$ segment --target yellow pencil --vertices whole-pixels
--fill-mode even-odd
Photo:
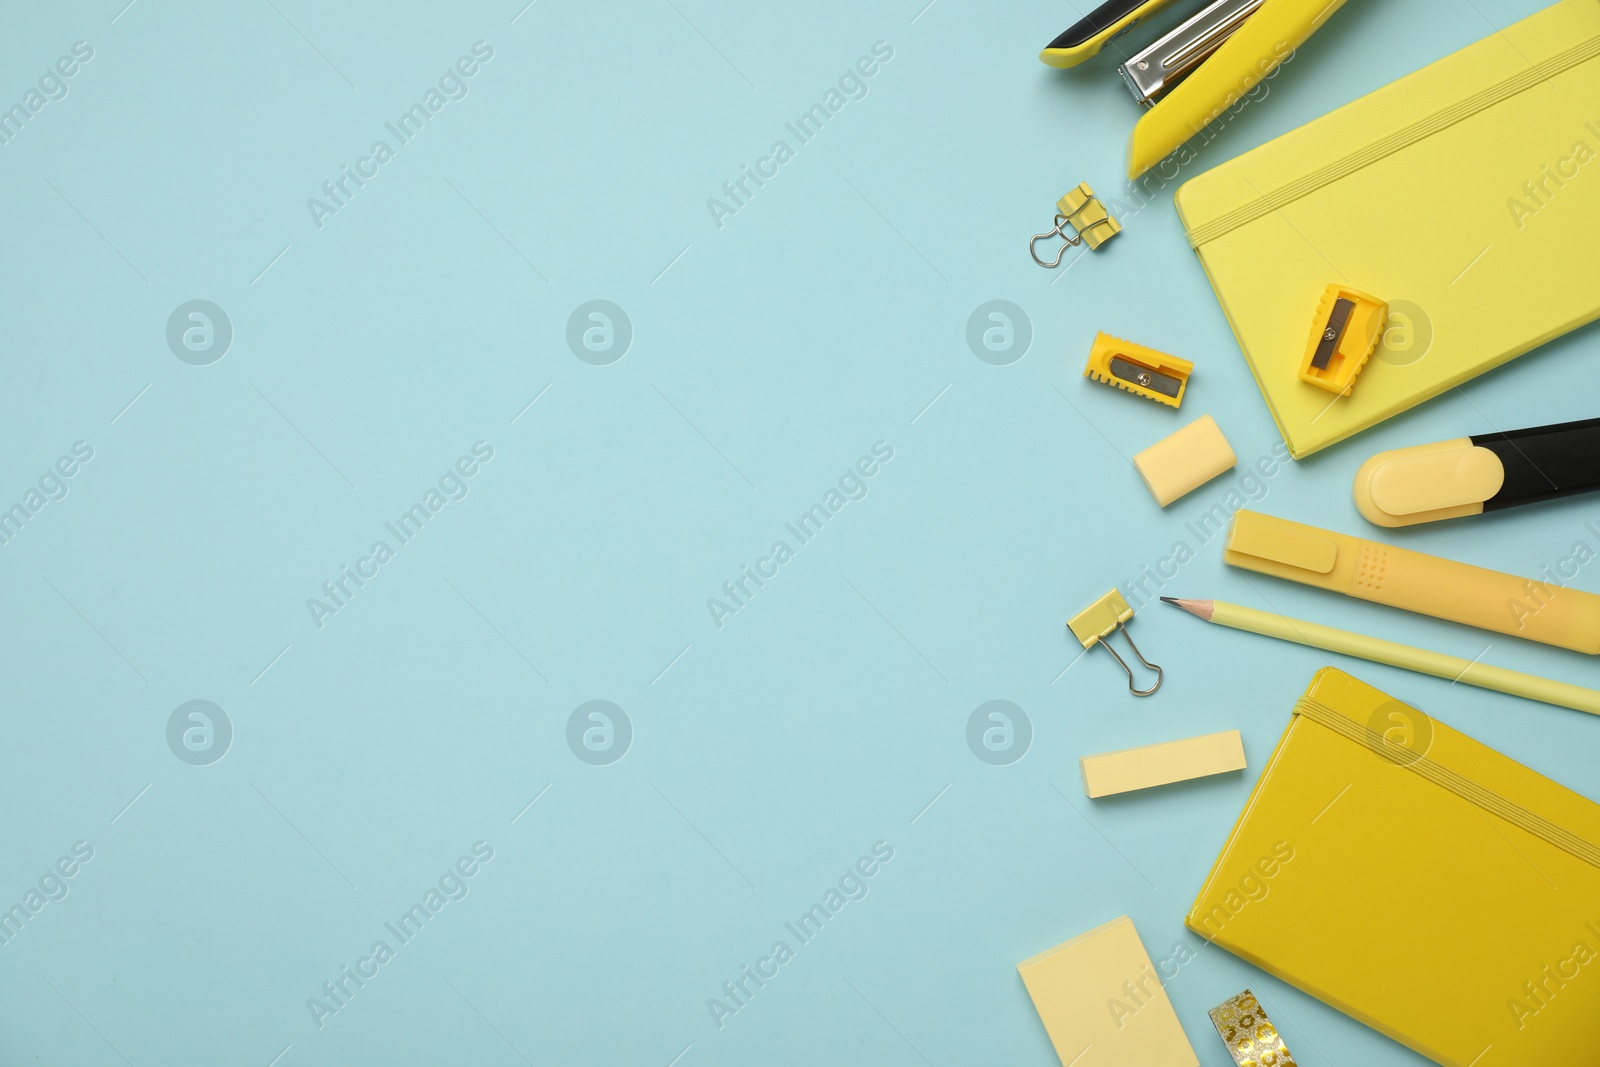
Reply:
[[[1221,601],[1161,597],[1163,601],[1180,608],[1208,622],[1434,676],[1545,703],[1600,715],[1600,691],[1489,665]]]

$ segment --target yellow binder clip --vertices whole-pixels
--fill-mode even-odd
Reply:
[[[1128,676],[1130,692],[1136,696],[1147,696],[1156,692],[1162,684],[1164,673],[1161,667],[1148,661],[1133,642],[1124,625],[1135,614],[1120,591],[1113,589],[1070,620],[1067,625],[1086,650],[1099,644],[1112,654]],[[1155,683],[1144,690],[1136,688],[1133,672],[1119,654],[1106,641],[1114,631],[1121,631],[1133,653],[1144,666],[1156,673]]]
[[[1316,310],[1311,333],[1298,375],[1301,380],[1333,393],[1349,396],[1356,379],[1376,349],[1388,319],[1388,304],[1366,294],[1338,284],[1330,284],[1325,290]]]
[[[1174,408],[1180,407],[1188,380],[1193,370],[1193,363],[1101,332],[1097,334],[1084,371],[1084,376]]]
[[[1054,268],[1059,266],[1068,247],[1086,243],[1094,251],[1121,231],[1121,227],[1097,198],[1087,183],[1082,183],[1058,201],[1053,229],[1033,236],[1030,242],[1030,255],[1041,267]],[[1057,237],[1065,241],[1054,261],[1047,262],[1040,258],[1035,247],[1038,242]],[[1068,234],[1067,227],[1071,228],[1076,234]]]

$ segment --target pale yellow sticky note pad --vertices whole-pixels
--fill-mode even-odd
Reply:
[[[1247,765],[1240,731],[1231,730],[1209,735],[1079,758],[1086,796],[1096,798],[1245,769]]]
[[[1018,969],[1061,1062],[1073,1067],[1198,1067],[1197,1057],[1182,1028],[1131,920],[1126,915],[1018,964]]]

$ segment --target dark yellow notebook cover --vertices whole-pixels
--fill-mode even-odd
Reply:
[[[1600,1066],[1600,805],[1334,668],[1316,674],[1185,922],[1192,931],[1447,1067]]]

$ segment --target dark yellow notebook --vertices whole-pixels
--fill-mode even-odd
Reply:
[[[1185,922],[1192,931],[1447,1067],[1593,1067],[1600,1064],[1600,806],[1438,721],[1331,667],[1316,674]]]

